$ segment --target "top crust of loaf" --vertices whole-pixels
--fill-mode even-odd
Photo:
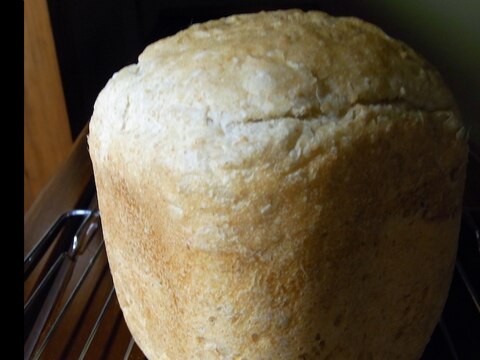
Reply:
[[[111,150],[120,151],[124,160],[131,163],[132,176],[142,171],[135,171],[137,159],[145,159],[145,163],[162,165],[180,175],[214,173],[220,181],[225,181],[225,171],[250,169],[275,164],[277,170],[288,173],[305,162],[318,147],[323,132],[332,132],[332,126],[360,106],[367,107],[381,106],[424,112],[445,111],[454,116],[454,102],[437,72],[423,59],[402,43],[389,37],[378,28],[355,18],[333,17],[318,11],[290,10],[233,16],[192,26],[177,34],[153,43],[140,55],[138,63],[124,68],[113,76],[97,99],[90,127],[91,136],[98,160],[105,160]],[[454,127],[459,126],[457,116],[450,119]]]

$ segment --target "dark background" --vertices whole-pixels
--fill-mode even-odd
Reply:
[[[457,99],[472,139],[478,144],[480,140],[480,69],[480,0],[382,0],[306,1],[253,1],[249,0],[235,1],[196,1],[176,0],[170,1],[142,0],[49,0],[48,2],[72,133],[74,139],[91,116],[95,99],[110,77],[123,66],[136,62],[138,56],[148,44],[166,36],[171,35],[191,24],[236,13],[255,12],[261,10],[287,8],[318,9],[335,15],[360,17],[379,26],[392,36],[402,40],[422,54],[439,69]]]

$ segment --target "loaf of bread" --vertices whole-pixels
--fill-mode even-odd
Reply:
[[[393,39],[374,26],[354,18],[335,18],[321,12],[290,10],[233,16],[196,25],[146,47],[136,63],[117,72],[98,96],[90,124],[89,145],[92,158],[108,258],[119,302],[132,336],[149,359],[226,359],[230,360],[281,359],[419,359],[438,320],[448,292],[456,252],[467,151],[466,138],[454,100],[436,70],[410,48]]]

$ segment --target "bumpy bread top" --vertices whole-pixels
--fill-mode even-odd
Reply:
[[[287,172],[296,167],[320,139],[318,131],[331,131],[331,126],[345,116],[356,106],[388,106],[423,111],[453,110],[454,104],[452,98],[436,71],[404,44],[391,38],[374,26],[354,18],[338,18],[316,11],[290,10],[233,16],[192,26],[176,35],[154,42],[140,55],[138,64],[128,66],[114,75],[97,99],[90,129],[95,138],[97,155],[101,158],[106,157],[113,140],[117,151],[123,151],[124,160],[135,162],[140,157],[150,164],[159,163],[183,173],[212,172],[273,164]]]

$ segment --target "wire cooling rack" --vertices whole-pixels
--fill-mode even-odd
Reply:
[[[100,216],[94,198],[89,209],[72,210],[61,215],[24,259],[24,289],[28,289],[24,294],[24,359],[146,359],[130,335],[120,311],[108,266],[101,230]],[[454,275],[447,302],[439,322],[423,355],[421,360],[480,360],[480,233],[480,207],[464,206],[458,251]],[[472,156],[469,166],[477,166],[473,174],[478,174],[480,163],[478,157]],[[477,184],[480,188],[480,177]]]

